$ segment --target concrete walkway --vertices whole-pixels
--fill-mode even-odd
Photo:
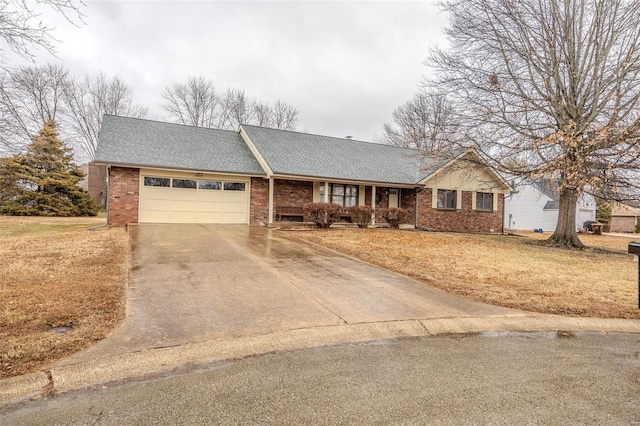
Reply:
[[[171,225],[142,225],[131,227],[132,271],[127,303],[128,314],[124,324],[109,337],[87,350],[56,363],[50,370],[0,381],[0,406],[43,394],[65,392],[120,380],[170,372],[181,366],[220,361],[271,352],[401,337],[491,331],[591,331],[640,333],[640,321],[575,318],[535,314],[477,303],[453,296],[403,276],[297,240],[267,228],[234,226]]]

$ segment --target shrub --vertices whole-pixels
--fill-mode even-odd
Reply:
[[[350,208],[350,212],[352,221],[357,224],[359,228],[365,228],[371,224],[374,211],[373,207],[369,206],[355,206]]]
[[[328,228],[339,219],[340,213],[342,208],[340,205],[333,203],[309,203],[303,206],[304,213],[308,220],[315,223],[318,228]]]
[[[406,223],[408,217],[408,213],[406,209],[398,208],[387,208],[384,214],[385,219],[391,228],[399,228],[400,224]]]

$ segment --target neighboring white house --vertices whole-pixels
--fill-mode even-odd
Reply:
[[[511,229],[531,230],[540,228],[546,231],[552,231],[556,228],[558,216],[558,194],[542,181],[531,184],[523,184],[516,188],[517,192],[505,197],[504,228]],[[577,203],[575,225],[577,229],[581,229],[584,222],[590,220],[595,221],[596,215],[596,203],[594,197],[589,194],[582,194]]]

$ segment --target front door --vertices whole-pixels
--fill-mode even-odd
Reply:
[[[389,189],[388,203],[388,207],[391,208],[398,208],[399,206],[399,189]]]

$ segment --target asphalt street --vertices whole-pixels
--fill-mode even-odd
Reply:
[[[0,411],[0,425],[75,424],[389,424],[596,424],[619,425],[640,424],[640,334],[538,332],[534,333],[493,332],[467,335],[409,338],[274,353],[222,363],[187,367],[163,376],[122,383],[112,383],[97,389],[58,395]]]

